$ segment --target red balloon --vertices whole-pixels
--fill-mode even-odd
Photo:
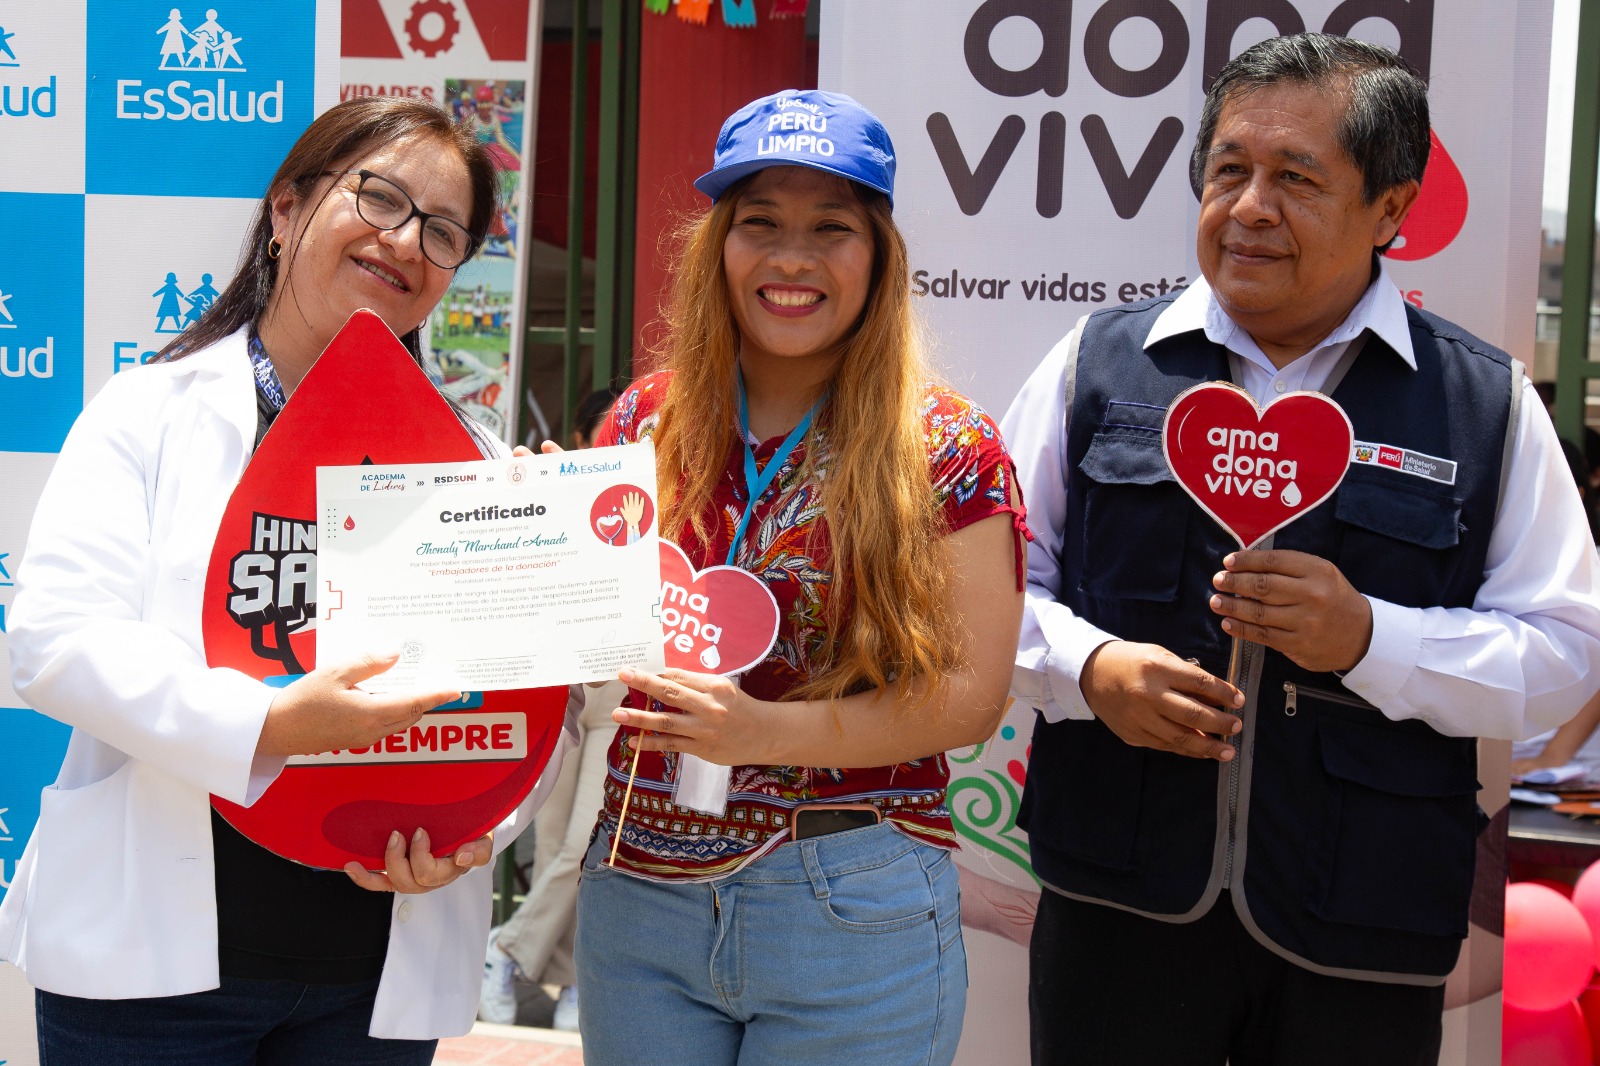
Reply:
[[[1507,1004],[1527,1011],[1550,1011],[1575,999],[1587,986],[1595,967],[1594,939],[1587,922],[1574,903],[1546,886],[1526,882],[1509,884],[1506,895],[1505,934],[1504,999]]]
[[[1589,866],[1579,878],[1571,896],[1573,902],[1586,921],[1594,938],[1600,942],[1600,861]],[[1596,953],[1595,965],[1600,966],[1600,952]]]
[[[1578,1002],[1589,1034],[1591,1048],[1600,1047],[1600,985],[1592,984],[1579,998]]]
[[[1578,1005],[1568,1002],[1551,1011],[1524,1011],[1507,1004],[1503,1008],[1502,1046],[1502,1066],[1590,1066],[1592,1060],[1590,1034]]]
[[[1526,878],[1526,883],[1541,885],[1548,887],[1569,899],[1573,899],[1575,890],[1575,884],[1551,878]],[[1596,929],[1591,923],[1591,933]]]

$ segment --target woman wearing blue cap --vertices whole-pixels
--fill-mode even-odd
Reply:
[[[950,1062],[960,1033],[967,986],[944,752],[987,739],[1003,714],[1022,605],[1022,511],[1009,458],[989,417],[963,397],[930,383],[910,305],[907,248],[891,217],[894,150],[884,126],[850,97],[792,89],[752,102],[723,124],[712,171],[695,183],[715,203],[688,228],[674,283],[665,371],[639,381],[619,399],[597,443],[652,440],[657,450],[663,535],[678,542],[699,569],[729,563],[759,576],[779,602],[778,643],[740,682],[686,671],[623,673],[634,692],[612,751],[600,831],[583,865],[577,949],[586,1062],[830,1062],[847,1053],[874,1062]],[[643,753],[626,811],[622,807],[635,746]]]

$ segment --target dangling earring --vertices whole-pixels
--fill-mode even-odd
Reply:
[[[267,249],[267,254],[269,259],[276,260],[280,257],[283,245],[279,238],[273,237],[269,242]]]

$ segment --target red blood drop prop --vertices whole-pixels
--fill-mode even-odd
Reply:
[[[315,667],[315,611],[337,605],[339,593],[316,581],[316,466],[471,461],[484,457],[458,417],[378,316],[363,310],[354,315],[308,373],[256,451],[227,504],[206,576],[201,621],[208,663],[264,679],[304,673]],[[427,829],[434,855],[446,855],[498,825],[530,792],[559,738],[566,702],[565,688],[478,693],[426,715],[412,731],[389,738],[367,755],[382,762],[291,764],[249,809],[213,796],[215,809],[245,836],[283,856],[314,867],[336,869],[353,860],[380,870],[389,833]],[[483,723],[519,720],[525,739],[522,758],[508,758],[501,733]],[[442,751],[447,736],[475,761],[423,761]]]

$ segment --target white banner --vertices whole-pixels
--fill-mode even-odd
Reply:
[[[1430,81],[1435,144],[1421,197],[1388,266],[1405,297],[1531,362],[1552,0],[1368,0],[1362,4],[1337,0],[949,0],[876,0],[872,3],[829,3],[823,10],[819,82],[858,99],[885,121],[898,149],[896,216],[910,243],[915,287],[949,381],[999,416],[1040,359],[1084,313],[1171,291],[1197,277],[1194,243],[1199,204],[1189,184],[1188,163],[1207,79],[1237,52],[1275,33],[1317,30],[1356,36],[1397,50]],[[1033,714],[1014,711],[991,743],[955,757],[950,801],[958,823],[971,984],[960,1062],[990,1064],[1027,1062],[1026,944],[1038,890],[1016,820]],[[1475,961],[1470,995],[1454,981],[1451,1003],[1488,995],[1477,1009],[1449,1012],[1443,1062],[1498,1062],[1498,1040],[1475,1039],[1469,1061],[1466,1034],[1498,1031],[1498,952],[1468,947],[1462,959]],[[1491,811],[1505,804],[1503,774],[1496,795],[1482,800]]]
[[[496,166],[502,203],[481,255],[461,267],[430,323],[427,341],[434,357],[427,369],[470,414],[510,443],[518,405],[527,229],[536,100],[540,0],[346,0],[340,69],[342,99],[365,95],[406,95],[429,100],[447,108],[487,146]]]
[[[11,687],[5,624],[34,506],[68,430],[86,402],[116,373],[144,362],[209,306],[231,277],[250,216],[274,169],[312,117],[337,99],[339,3],[334,0],[284,0],[271,4],[224,0],[193,6],[181,0],[65,0],[57,3],[0,5],[0,135],[7,165],[0,169],[0,693],[0,897],[9,885],[38,815],[39,791],[54,778],[68,739],[66,727],[24,708]],[[32,993],[15,969],[0,963],[0,1065],[35,1066]]]

